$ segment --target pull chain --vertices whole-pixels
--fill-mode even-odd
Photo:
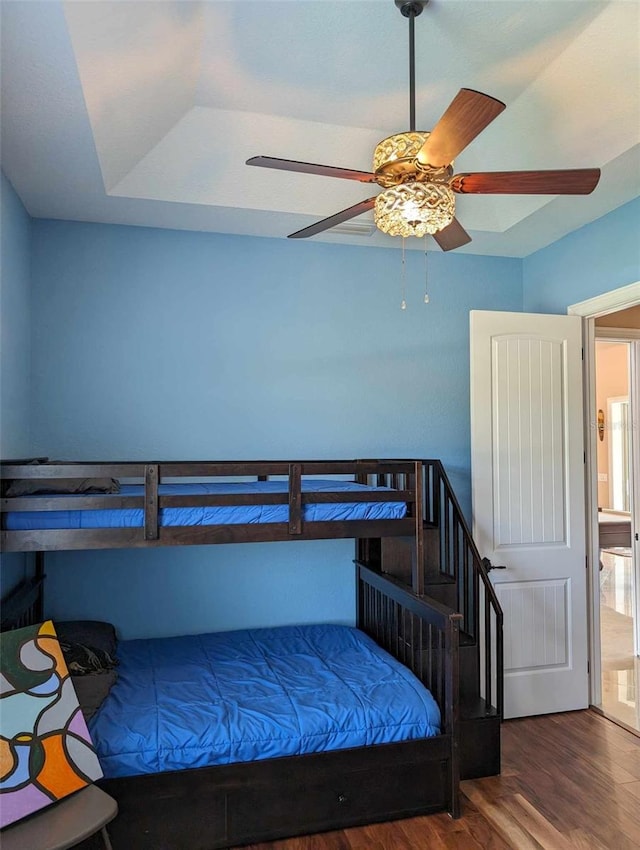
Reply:
[[[401,271],[401,293],[402,297],[401,304],[401,310],[406,310],[407,305],[406,302],[406,275],[405,252],[405,239],[406,238],[402,237],[402,248]]]
[[[424,253],[425,259],[425,282],[424,303],[427,304],[431,301],[428,292],[428,264],[427,241],[427,237],[425,234],[425,249]]]

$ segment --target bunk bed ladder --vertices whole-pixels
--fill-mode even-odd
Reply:
[[[414,501],[408,505],[416,524],[415,537],[393,537],[358,541],[357,559],[407,585],[415,594],[432,599],[461,615],[459,642],[460,688],[461,778],[473,778],[500,773],[500,724],[503,714],[503,614],[494,589],[442,464],[438,459],[415,462],[415,471],[403,481],[396,475],[377,475],[377,485],[412,490]]]
[[[425,524],[433,538],[430,552],[431,560],[425,560],[425,594],[444,600],[437,593],[447,588],[452,598],[444,602],[462,615],[460,627],[461,774],[464,779],[499,773],[500,767],[500,724],[503,714],[503,613],[493,586],[442,464],[437,460],[424,462],[425,490]]]

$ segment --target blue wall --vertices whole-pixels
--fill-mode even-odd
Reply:
[[[1,229],[0,347],[0,457],[5,459],[28,456],[30,452],[30,365],[31,321],[30,262],[31,220],[7,178],[0,171]]]
[[[400,311],[400,251],[69,222],[39,221],[34,222],[33,277],[33,449],[67,459],[318,458],[371,456],[438,457],[443,460],[465,510],[469,513],[470,469],[468,313],[470,309],[522,309],[521,260],[435,253],[429,255],[431,304],[424,305],[424,255],[407,252],[407,311]],[[321,619],[349,622],[353,619],[353,543],[347,540],[316,543],[226,546],[141,552],[76,553],[50,557],[49,583],[50,613],[59,616],[102,616],[117,622],[125,636],[183,632]]]
[[[7,178],[0,171],[0,219],[1,223],[0,308],[0,458],[6,459],[24,457],[31,453],[30,432],[30,351],[31,335],[30,250],[31,220]],[[25,558],[22,554],[1,555],[0,595],[9,591],[22,578]]]
[[[533,254],[523,260],[523,310],[531,312],[565,313],[568,306],[612,290],[640,281],[640,197],[566,236],[552,245]]]
[[[430,305],[423,305],[424,257],[415,251],[407,254],[407,311],[400,311],[400,251],[103,225],[30,220],[7,182],[3,182],[3,291],[9,267],[11,303],[3,301],[3,390],[17,400],[3,426],[5,452],[77,459],[289,458],[294,457],[418,456],[442,458],[467,515],[470,507],[468,315],[470,309],[565,312],[567,305],[640,279],[640,200],[636,200],[523,260],[437,253],[429,254]],[[48,556],[48,613],[56,617],[89,616],[113,620],[125,637],[318,620],[353,621],[352,543],[348,540],[313,543],[178,548],[147,552],[68,553]]]

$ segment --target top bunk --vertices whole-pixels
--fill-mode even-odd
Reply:
[[[61,462],[37,458],[0,463],[2,493],[0,504],[2,551],[15,552],[115,548],[147,548],[160,546],[346,538],[372,538],[420,535],[423,524],[425,471],[430,461],[412,460],[111,462]]]

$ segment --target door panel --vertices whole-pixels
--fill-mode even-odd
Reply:
[[[563,348],[561,341],[496,335],[492,340],[493,356],[491,391],[493,402],[492,456],[495,464],[495,484],[494,541],[495,547],[564,542],[565,534],[563,485],[565,461],[562,436]]]
[[[579,317],[471,311],[471,411],[473,516],[474,536],[482,555],[507,569],[490,573],[505,616],[505,717],[514,717],[587,707],[588,698],[582,406],[581,323]]]

